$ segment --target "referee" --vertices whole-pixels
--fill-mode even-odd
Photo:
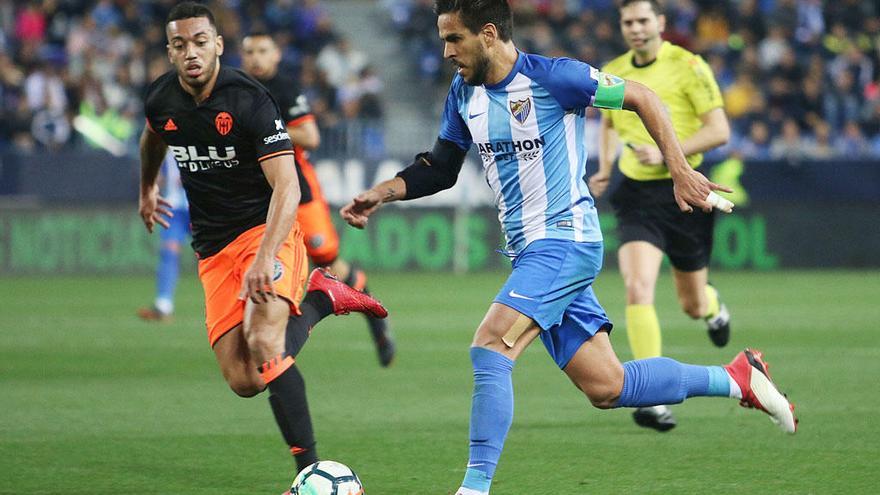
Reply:
[[[598,172],[589,179],[589,187],[596,198],[607,189],[618,150],[622,148],[619,166],[625,178],[609,197],[617,218],[621,246],[618,252],[620,271],[625,283],[627,304],[625,314],[628,337],[635,360],[661,356],[661,332],[654,305],[655,286],[664,253],[669,257],[679,301],[684,312],[695,319],[702,319],[707,323],[709,337],[716,346],[723,347],[728,343],[730,333],[729,314],[716,289],[707,282],[713,235],[714,211],[709,213],[696,209],[691,213],[682,213],[673,198],[673,183],[658,148],[635,113],[602,111]],[[620,5],[620,25],[623,36],[631,50],[608,63],[602,70],[644,84],[657,93],[667,108],[689,164],[696,169],[701,164],[704,152],[727,142],[730,132],[719,89],[709,67],[702,58],[680,47],[662,40],[666,20],[658,0],[623,0]],[[667,405],[636,409],[633,416],[638,425],[664,431],[675,427],[676,422]]]

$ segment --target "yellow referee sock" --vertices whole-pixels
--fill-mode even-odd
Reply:
[[[628,339],[635,360],[661,356],[661,336],[660,327],[654,305],[640,304],[626,305],[625,314]]]
[[[709,319],[717,315],[719,311],[720,307],[719,301],[718,292],[715,288],[707,284],[705,287],[705,292],[707,300],[707,309],[706,313],[703,318],[705,319]]]

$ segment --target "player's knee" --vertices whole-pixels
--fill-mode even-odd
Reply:
[[[585,391],[586,394],[591,404],[598,409],[609,409],[614,407],[618,400],[620,395],[620,389],[609,386],[604,386],[600,387],[594,387]]]
[[[228,377],[227,382],[231,390],[240,397],[247,398],[255,396],[265,389],[265,385],[262,381],[249,377]]]
[[[625,281],[627,304],[653,304],[654,284],[649,280],[637,277],[628,277]]]
[[[609,409],[614,407],[618,402],[623,386],[623,370],[621,366],[619,370],[612,370],[600,379],[593,378],[587,383],[581,383],[577,385],[584,393],[593,406],[600,409]]]

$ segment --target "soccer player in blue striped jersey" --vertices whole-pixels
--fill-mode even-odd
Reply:
[[[475,146],[480,155],[488,184],[492,189],[514,268],[476,331],[470,352],[475,380],[471,412],[469,463],[457,495],[487,495],[513,415],[512,369],[518,356],[538,336],[556,363],[597,408],[633,407],[677,403],[694,396],[733,397],[764,411],[788,433],[796,430],[793,407],[770,380],[759,352],[746,349],[725,367],[687,365],[665,357],[620,363],[610,344],[611,323],[593,293],[592,284],[601,269],[603,248],[595,207],[584,180],[586,156],[583,135],[584,108],[588,106],[636,111],[662,153],[673,179],[675,200],[683,211],[712,208],[706,200],[710,191],[727,188],[712,183],[688,166],[670,121],[658,97],[645,86],[602,73],[585,63],[568,59],[552,59],[518,51],[512,41],[512,16],[506,0],[436,0],[439,35],[444,44],[444,57],[459,68],[448,95],[438,138],[432,150],[421,154],[396,177],[360,194],[339,211],[350,225],[363,228],[371,215],[386,202],[419,198],[453,186],[469,147]]]

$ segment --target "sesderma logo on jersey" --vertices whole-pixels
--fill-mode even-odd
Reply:
[[[286,140],[291,140],[289,135],[286,131],[282,131],[273,135],[263,138],[264,144],[271,144],[279,141]]]

